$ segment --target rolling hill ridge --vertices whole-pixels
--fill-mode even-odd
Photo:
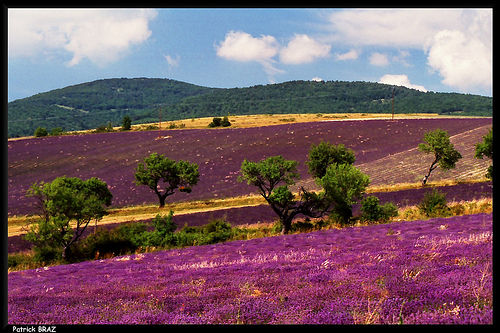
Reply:
[[[116,126],[121,124],[124,115],[130,115],[133,124],[158,122],[158,107],[162,107],[162,120],[167,121],[193,118],[232,115],[269,114],[330,113],[390,113],[392,109],[392,93],[395,88],[395,113],[423,113],[456,114],[467,116],[492,116],[492,98],[488,97],[468,94],[423,92],[411,89],[370,82],[320,81],[295,81],[242,88],[209,88],[169,79],[149,78],[118,78],[92,81],[46,92],[8,103],[8,137],[32,136],[37,127],[44,127],[48,130],[59,127],[66,131],[91,129],[111,123]]]

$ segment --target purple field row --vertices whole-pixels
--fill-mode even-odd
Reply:
[[[277,220],[277,216],[268,204],[263,205],[246,207],[223,209],[213,211],[179,215],[174,215],[173,220],[179,228],[185,225],[194,226],[200,226],[206,224],[214,219],[224,219],[233,226],[258,223],[272,223]],[[483,198],[492,198],[492,182],[482,182],[478,183],[467,183],[451,186],[438,187],[439,191],[445,193],[448,202],[457,201],[466,201]],[[399,207],[416,205],[421,202],[426,192],[430,190],[429,188],[420,188],[422,189],[405,190],[390,192],[383,192],[370,194],[378,197],[381,205],[391,201]],[[32,244],[22,239],[23,235],[18,236],[13,236],[8,238],[8,253],[14,253],[30,249]],[[353,205],[354,216],[359,213],[360,204]],[[115,228],[120,224],[108,224],[105,228]],[[87,234],[93,231],[93,226],[88,227]],[[151,218],[143,222],[149,223]],[[166,207],[165,213],[171,208]]]
[[[8,273],[8,324],[216,324],[493,324],[492,275],[492,214],[477,214],[457,217],[326,230],[309,233],[239,241],[143,254]]]
[[[286,158],[299,161],[299,171],[303,179],[309,178],[305,163],[311,144],[317,144],[322,140],[335,144],[344,144],[356,153],[356,164],[361,164],[416,147],[422,140],[425,132],[441,128],[453,135],[491,124],[491,118],[446,119],[404,119],[395,121],[381,120],[334,121],[307,123],[299,123],[239,129],[173,130],[164,132],[165,137],[157,140],[157,131],[111,133],[37,138],[8,141],[8,215],[33,214],[32,203],[34,198],[26,198],[25,193],[32,183],[42,181],[49,182],[60,176],[87,178],[97,177],[106,182],[114,196],[112,205],[116,207],[155,203],[159,200],[146,186],[138,187],[134,184],[134,168],[154,151],[175,160],[182,159],[199,164],[200,180],[191,193],[177,193],[166,200],[174,201],[203,200],[243,195],[256,192],[252,186],[236,182],[243,159],[258,161],[270,156],[281,155]],[[394,174],[393,184],[398,182],[398,175]]]

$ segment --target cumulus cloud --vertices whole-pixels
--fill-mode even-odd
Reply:
[[[351,50],[345,53],[336,53],[335,55],[335,59],[340,61],[347,60],[354,60],[358,58],[360,53],[356,50],[355,49],[351,49]]]
[[[424,86],[411,84],[411,83],[407,75],[396,75],[386,74],[379,79],[379,83],[406,87],[411,89],[415,89],[420,91],[427,92],[427,90]]]
[[[279,53],[279,44],[273,36],[269,36],[254,37],[247,33],[240,31],[231,31],[225,35],[225,40],[217,46],[217,55],[226,59],[244,62],[251,61],[267,61]]]
[[[313,77],[311,80],[311,81],[316,82],[323,82],[324,80],[322,78],[318,77]]]
[[[288,44],[284,47],[279,44],[275,37],[268,35],[263,35],[256,37],[241,31],[231,31],[225,35],[225,39],[216,46],[216,54],[220,57],[229,60],[244,62],[254,61],[260,63],[267,74],[270,82],[274,83],[275,79],[275,75],[286,73],[285,71],[276,67],[278,61],[274,58],[279,55],[279,63],[296,65],[300,64],[309,63],[321,58],[329,56],[331,46],[327,44],[321,43],[306,35],[300,34],[295,34]]]
[[[390,9],[372,10],[340,10],[332,13],[327,17],[329,36],[328,41],[357,47],[370,46],[389,47],[406,50],[400,51],[400,55],[391,59],[401,63],[406,66],[410,66],[407,60],[410,50],[417,50],[425,52],[430,70],[441,76],[444,84],[466,92],[482,89],[492,89],[492,9]],[[370,62],[374,65],[386,63],[383,56],[371,57]]]
[[[299,64],[308,63],[312,62],[318,58],[323,58],[328,56],[330,51],[331,47],[330,45],[321,43],[316,41],[308,36],[303,34],[295,34],[295,35],[285,48],[281,49],[279,58],[281,63],[288,64]]]
[[[69,52],[73,57],[66,64],[71,67],[78,64],[84,59],[88,59],[99,66],[103,66],[120,58],[134,45],[142,43],[150,37],[151,31],[147,24],[157,16],[157,12],[153,10],[62,9],[38,9],[34,10],[16,9],[8,9],[8,54],[9,58],[24,57],[34,57],[40,55],[53,58]]]
[[[443,83],[465,92],[473,90],[477,87],[491,89],[492,85],[492,39],[491,35],[492,25],[492,18],[491,13],[483,12],[471,19],[468,29],[464,31],[456,30],[442,30],[435,34],[431,40],[426,44],[427,58],[429,66],[443,77]]]
[[[389,62],[388,57],[384,54],[376,52],[375,52],[371,54],[370,59],[370,64],[376,66],[385,66],[389,64]]]
[[[278,54],[279,50],[279,44],[273,36],[267,35],[261,35],[261,37],[254,37],[247,33],[240,31],[231,31],[225,35],[225,39],[218,45],[216,45],[216,52],[217,56],[230,60],[242,62],[248,62],[253,61],[257,62],[263,66],[264,71],[268,74],[268,78],[271,83],[274,83],[274,75],[286,72],[275,67],[274,64],[277,62],[272,58]]]

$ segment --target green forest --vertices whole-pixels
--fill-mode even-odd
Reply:
[[[392,97],[394,88],[395,102],[394,109],[396,113],[424,113],[455,114],[463,116],[492,116],[493,111],[492,98],[471,94],[423,92],[403,87],[367,82],[323,81],[293,81],[276,84],[260,85],[242,88],[209,88],[169,79],[147,78],[119,78],[99,80],[71,86],[43,93],[8,103],[8,137],[32,136],[37,127],[43,127],[49,130],[59,127],[64,131],[92,129],[109,124],[120,126],[124,116],[129,115],[133,124],[158,122],[158,112],[160,105],[162,110],[162,120],[167,121],[203,117],[220,117],[230,115],[268,114],[329,113],[390,113],[392,109]]]

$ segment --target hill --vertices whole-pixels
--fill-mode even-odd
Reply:
[[[105,125],[109,122],[115,125],[121,125],[124,115],[130,115],[136,123],[142,113],[155,113],[154,121],[158,121],[158,107],[176,103],[189,96],[206,94],[217,90],[217,88],[208,88],[169,79],[139,78],[130,79],[122,78],[118,79],[107,79],[84,83],[50,91],[8,103],[8,137],[15,137],[33,135],[35,129],[40,126],[49,130],[56,127],[60,127],[65,131],[90,129]]]
[[[131,79],[121,78],[99,80],[50,91],[8,103],[8,136],[13,137],[33,135],[35,129],[40,126],[50,130],[59,126],[65,131],[91,129],[111,123],[115,126],[121,124],[124,115],[130,115],[133,124],[158,122],[158,108],[161,103],[163,120],[167,121],[183,119],[232,115],[265,114],[334,113],[392,113],[392,86],[377,83],[333,81],[322,82],[306,81],[295,81],[242,88],[210,88],[168,79],[138,78]],[[468,116],[492,116],[492,98],[468,94],[423,92],[403,87],[395,87],[395,113],[423,113],[456,114]]]
[[[250,194],[255,192],[255,188],[236,181],[243,159],[257,161],[270,156],[281,155],[286,158],[299,161],[299,171],[302,177],[301,184],[312,183],[305,162],[312,143],[317,144],[322,140],[336,144],[343,144],[356,153],[356,164],[372,178],[372,185],[419,181],[430,164],[429,157],[414,149],[423,139],[424,133],[440,128],[449,132],[456,147],[465,156],[457,165],[457,173],[433,173],[431,180],[476,177],[475,172],[484,173],[489,164],[490,160],[475,160],[468,149],[481,140],[492,123],[491,118],[444,118],[437,119],[360,120],[328,121],[308,123],[294,123],[250,128],[196,129],[168,130],[162,140],[157,140],[158,131],[123,132],[21,139],[8,142],[8,216],[32,213],[31,201],[24,195],[32,182],[51,181],[59,176],[87,178],[98,177],[108,184],[113,194],[113,207],[158,203],[156,196],[145,186],[135,187],[133,172],[138,163],[153,152],[164,154],[173,160],[183,159],[199,165],[200,180],[191,193],[176,193],[169,201],[209,200]],[[402,158],[382,163],[376,161],[400,154]],[[419,161],[422,164],[408,166],[404,163]],[[410,173],[414,168],[423,172]],[[388,174],[382,170],[394,170]]]

